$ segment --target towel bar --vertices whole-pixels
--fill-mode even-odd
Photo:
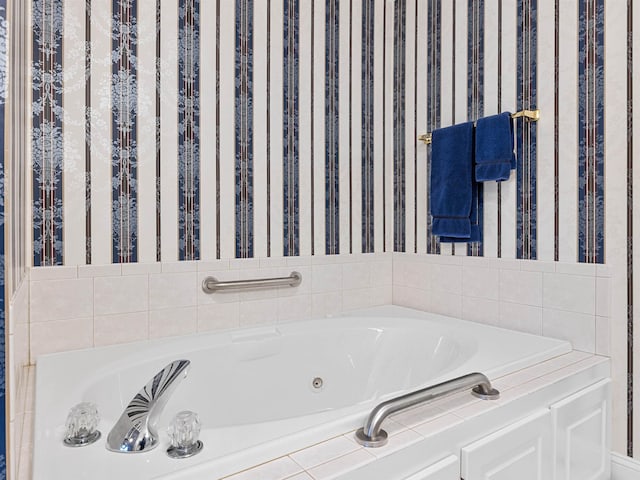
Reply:
[[[512,114],[510,118],[523,118],[528,121],[538,121],[540,118],[540,110],[523,110]],[[427,145],[430,145],[432,142],[432,137],[431,133],[421,134],[423,135],[418,136],[418,140],[423,142]]]

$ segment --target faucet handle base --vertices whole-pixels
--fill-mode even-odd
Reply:
[[[203,448],[203,442],[199,440],[198,441],[184,448],[172,446],[167,449],[167,454],[170,458],[179,459],[188,458],[193,456],[199,453]]]
[[[63,439],[63,445],[70,447],[81,447],[90,445],[94,443],[101,438],[101,432],[96,430],[90,434],[83,436],[67,437]]]

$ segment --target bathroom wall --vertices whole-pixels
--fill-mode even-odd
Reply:
[[[453,261],[461,276],[460,302],[445,305],[469,313],[475,302],[497,309],[499,321],[516,328],[577,338],[579,332],[588,332],[587,350],[611,354],[615,368],[615,450],[630,453],[635,434],[632,397],[639,384],[626,369],[634,322],[633,239],[633,166],[632,133],[623,126],[633,120],[632,88],[627,88],[627,34],[640,19],[629,3],[598,0],[454,0],[343,0],[197,1],[112,0],[73,2],[33,0],[33,92],[30,195],[28,255],[36,268],[31,279],[31,354],[199,330],[212,312],[231,312],[233,325],[251,323],[252,307],[265,308],[276,322],[287,292],[276,292],[269,298],[235,298],[228,306],[206,307],[196,287],[205,270],[226,274],[287,272],[299,255],[309,274],[311,291],[296,291],[303,315],[315,315],[334,300],[346,301],[341,287],[354,262],[361,274],[349,280],[350,290],[366,291],[355,304],[365,306],[389,285],[374,284],[374,269],[389,270],[389,252],[407,252],[393,257],[394,264],[412,263],[415,254],[427,277],[443,269],[439,264]],[[505,110],[514,111],[539,107],[539,123],[516,122],[518,169],[507,183],[484,185],[479,208],[484,223],[483,241],[472,245],[441,245],[431,233],[428,212],[430,151],[416,137],[433,129]],[[593,314],[551,303],[545,318],[545,279],[567,288],[563,275],[597,295]],[[532,276],[541,303],[501,301],[501,278]],[[155,305],[152,285],[178,280],[189,286],[188,304]],[[129,291],[128,282],[147,295],[123,311],[101,310],[107,296]],[[70,312],[38,309],[65,298],[53,283],[72,295],[81,284],[87,293]],[[498,292],[472,293],[462,283],[470,267],[478,284],[497,278]],[[396,282],[394,301],[410,303],[411,286]],[[415,287],[432,300],[448,298],[441,289]]]
[[[406,148],[396,151],[394,177],[394,246],[408,256],[394,256],[394,302],[459,315],[475,320],[571,339],[578,348],[612,355],[614,387],[614,446],[617,451],[633,454],[633,441],[640,431],[633,409],[638,383],[634,381],[633,360],[640,358],[633,348],[637,282],[633,283],[633,217],[635,176],[633,172],[633,78],[633,28],[640,19],[629,2],[605,2],[601,0],[500,0],[492,3],[479,0],[440,1],[402,0],[393,3],[403,21],[396,25],[395,50],[405,51],[405,62],[397,77],[405,94],[393,128],[407,139]],[[515,121],[518,168],[507,183],[484,183],[478,209],[483,221],[483,241],[475,244],[441,244],[432,235],[428,216],[430,149],[416,140],[417,135],[445,126],[500,112],[537,108],[542,113],[538,122]],[[444,259],[450,255],[484,257],[476,260]],[[567,297],[559,303],[548,285]],[[415,285],[407,284],[407,278],[420,279]]]
[[[100,0],[73,2],[33,0],[33,171],[32,250],[34,266],[72,265],[310,255],[391,251],[391,200],[383,194],[393,190],[391,168],[393,110],[391,104],[392,65],[393,4],[382,0],[358,2],[295,0],[254,1],[146,0]],[[53,34],[53,49],[44,34]]]

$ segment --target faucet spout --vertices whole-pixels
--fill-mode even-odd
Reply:
[[[151,379],[133,398],[127,406],[119,419],[108,435],[106,445],[107,449],[114,452],[133,453],[151,450],[158,444],[157,422],[166,404],[174,390],[187,373],[190,364],[190,360],[176,360],[166,366]]]

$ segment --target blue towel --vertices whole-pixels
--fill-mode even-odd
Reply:
[[[479,214],[479,199],[482,195],[482,185],[474,181],[472,184],[472,197],[470,218],[471,230],[469,238],[461,238],[442,236],[438,237],[441,243],[467,243],[482,242],[482,220]]]
[[[476,182],[493,181],[503,181],[509,179],[511,170],[516,168],[516,162],[514,151],[513,123],[509,111],[500,114],[482,118],[477,120],[475,138],[475,178]]]
[[[472,122],[465,123],[435,130],[432,134],[432,143],[430,207],[433,218],[433,235],[456,238],[466,242],[471,236],[472,181],[473,131],[474,127]]]

